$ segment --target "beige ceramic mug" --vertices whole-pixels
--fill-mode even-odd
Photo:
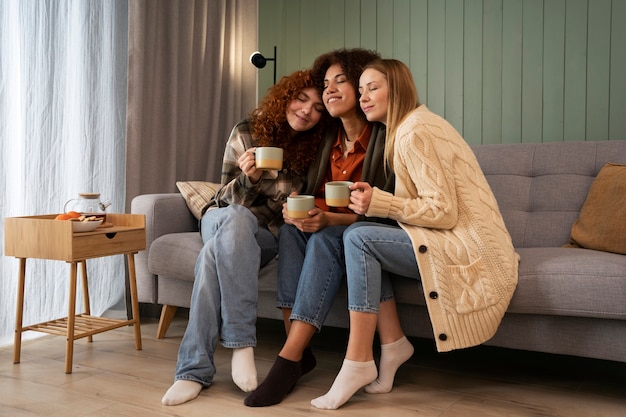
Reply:
[[[293,218],[305,218],[310,217],[308,211],[312,210],[315,206],[314,196],[310,195],[296,195],[294,196],[289,196],[287,199],[287,213],[288,217]]]
[[[281,170],[283,162],[283,149],[276,147],[257,147],[255,151],[255,165],[256,169],[265,170]]]
[[[349,188],[353,183],[349,181],[332,181],[325,184],[325,198],[326,204],[330,207],[347,207],[350,202],[350,197],[351,191]]]

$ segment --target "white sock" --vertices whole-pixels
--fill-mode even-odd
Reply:
[[[254,351],[253,347],[247,347],[243,348],[237,348],[233,349],[231,365],[231,373],[234,383],[244,392],[250,392],[255,390],[258,387],[257,374],[254,357]]]
[[[161,401],[163,405],[171,406],[181,404],[196,398],[202,389],[202,384],[198,382],[189,380],[177,380],[168,390],[163,397]]]
[[[312,400],[310,404],[319,409],[337,409],[346,402],[361,388],[376,379],[377,373],[375,361],[359,362],[344,359],[342,367],[330,389],[325,395]]]
[[[378,378],[373,382],[365,387],[365,392],[370,393],[387,393],[391,391],[397,369],[412,356],[414,352],[414,347],[404,335],[403,337],[392,343],[381,345],[381,355]]]

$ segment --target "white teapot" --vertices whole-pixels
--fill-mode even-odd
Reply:
[[[105,214],[106,208],[111,205],[110,201],[106,200],[103,203],[100,199],[100,193],[79,193],[79,198],[68,200],[64,205],[64,212],[73,211],[87,215],[99,215]]]

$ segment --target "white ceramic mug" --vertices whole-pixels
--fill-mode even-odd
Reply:
[[[255,151],[255,165],[256,169],[265,170],[281,170],[283,162],[283,149],[276,147],[257,147]]]
[[[308,211],[312,210],[315,206],[314,196],[310,195],[297,195],[293,196],[289,196],[287,199],[287,215],[291,218],[305,218],[310,217]]]
[[[332,181],[325,184],[325,198],[326,204],[330,207],[347,207],[350,202],[350,197],[351,191],[349,188],[353,183],[349,181]]]

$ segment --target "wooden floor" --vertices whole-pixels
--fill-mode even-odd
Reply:
[[[345,330],[326,329],[314,339],[313,349],[318,359],[318,369],[303,377],[290,396],[280,405],[267,408],[248,408],[241,403],[246,394],[239,391],[230,379],[230,351],[221,347],[216,355],[217,374],[213,385],[192,402],[174,407],[161,406],[160,399],[172,382],[178,347],[187,321],[179,317],[170,329],[165,340],[155,340],[156,322],[145,322],[142,326],[143,350],[135,351],[132,328],[125,328],[94,336],[93,344],[83,340],[76,341],[73,374],[64,374],[64,337],[48,336],[23,343],[21,364],[13,364],[12,346],[0,348],[0,416],[22,417],[31,416],[85,417],[124,416],[221,416],[287,416],[336,415],[340,416],[507,417],[529,416],[598,417],[626,416],[626,364],[485,347],[444,354],[434,352],[432,341],[414,340],[416,351],[412,359],[399,370],[393,391],[389,394],[370,395],[360,392],[338,411],[319,411],[310,406],[310,400],[327,392],[340,366],[347,334]],[[258,328],[257,364],[260,380],[267,373],[283,340],[282,325],[276,321],[260,321]]]

